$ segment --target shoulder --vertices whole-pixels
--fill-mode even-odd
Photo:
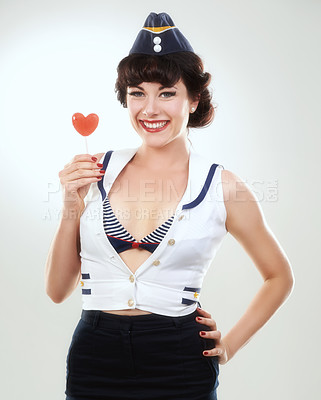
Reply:
[[[230,201],[234,201],[238,199],[241,200],[257,200],[254,194],[250,188],[245,181],[245,180],[230,170],[222,169],[221,174],[221,178],[223,191],[224,195],[224,199],[226,202]]]
[[[221,173],[222,188],[225,207],[226,209],[227,217],[226,226],[229,232],[237,234],[244,231],[264,224],[264,216],[259,202],[255,194],[245,181],[239,176],[231,171],[223,169]]]

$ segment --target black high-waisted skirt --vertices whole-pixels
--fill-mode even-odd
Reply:
[[[200,314],[196,311],[186,316],[173,317],[156,314],[147,314],[132,316],[119,315],[103,312],[99,310],[82,310],[81,317],[73,334],[66,361],[66,400],[217,400],[217,392],[219,369],[218,356],[203,356],[202,351],[215,347],[215,340],[202,338],[199,333],[202,330],[211,330],[208,326],[198,323],[195,318]]]

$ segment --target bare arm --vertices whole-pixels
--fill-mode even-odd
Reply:
[[[80,217],[85,207],[84,199],[88,192],[91,184],[97,182],[102,176],[97,165],[97,161],[101,158],[104,153],[95,153],[96,161],[92,161],[90,154],[80,155],[76,155],[59,173],[60,180],[63,187],[63,197],[64,203],[58,228],[51,244],[46,263],[45,270],[45,286],[47,295],[56,303],[60,303],[70,296],[79,283],[81,272],[80,243]]]
[[[253,261],[261,275],[264,282],[244,314],[230,331],[221,339],[227,350],[227,359],[232,358],[238,350],[248,343],[253,336],[271,317],[288,297],[293,289],[295,281],[289,260],[268,226],[256,197],[242,180],[230,171],[224,170],[222,176],[224,197],[227,213],[226,228],[243,247]]]
[[[79,254],[80,250],[79,222],[79,218],[70,218],[66,217],[60,219],[59,225],[50,247],[46,263],[45,272],[45,282],[47,295],[56,303],[63,302],[74,290],[77,286],[79,282],[81,274],[80,271],[81,263]]]

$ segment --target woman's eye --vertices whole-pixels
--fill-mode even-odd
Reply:
[[[175,96],[176,92],[164,92],[160,95],[166,98],[168,98],[174,96]]]
[[[130,95],[136,97],[141,97],[143,94],[143,92],[136,91],[134,92],[127,93]]]

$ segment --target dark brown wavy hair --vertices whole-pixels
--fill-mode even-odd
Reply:
[[[199,103],[195,112],[190,114],[187,127],[196,128],[204,127],[211,124],[215,115],[215,109],[212,103],[212,95],[208,88],[211,81],[211,73],[205,72],[202,60],[197,54],[190,52],[177,52],[159,56],[140,54],[133,54],[128,56],[121,60],[117,68],[118,75],[115,86],[115,90],[118,99],[125,109],[127,107],[126,100],[127,86],[136,86],[144,82],[157,82],[166,87],[173,87],[181,78],[186,87],[191,100],[199,99]]]

